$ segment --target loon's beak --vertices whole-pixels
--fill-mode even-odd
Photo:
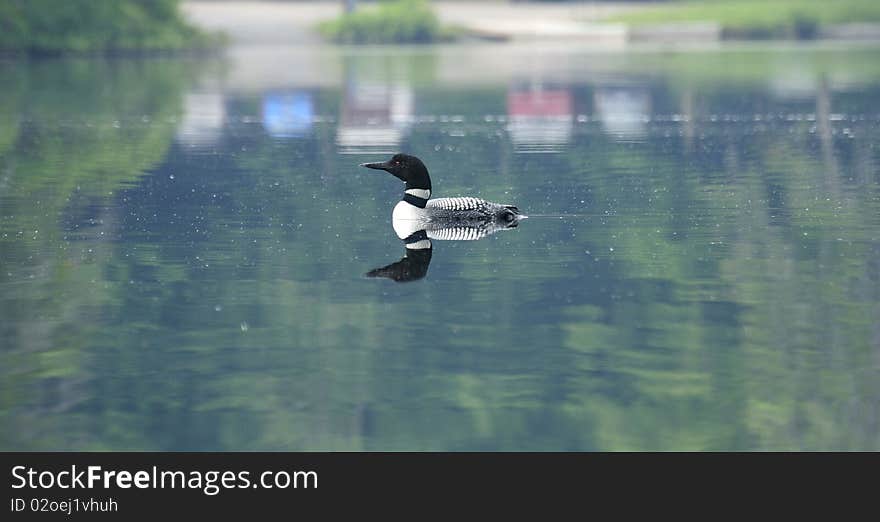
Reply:
[[[389,166],[387,162],[378,162],[374,163],[363,163],[359,166],[363,167],[380,170],[388,170]]]

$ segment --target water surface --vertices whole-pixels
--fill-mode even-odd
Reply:
[[[880,450],[880,50],[869,47],[726,47],[705,51],[620,51],[480,45],[419,48],[240,48],[221,61],[64,59],[0,64],[0,450]],[[436,242],[426,276],[406,284],[364,276],[406,254],[389,221],[403,186],[388,174],[356,167],[400,150],[421,156],[432,172],[435,196],[472,195],[515,205],[531,216],[518,227],[474,242]]]

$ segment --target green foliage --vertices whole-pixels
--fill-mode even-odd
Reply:
[[[66,52],[107,52],[179,49],[209,47],[219,43],[219,37],[203,34],[186,23],[178,11],[178,0],[66,0],[62,2],[51,0],[0,0],[0,50],[23,51],[36,54],[50,54]]]
[[[174,137],[174,122],[181,117],[183,94],[198,67],[181,60],[68,60],[0,61],[0,170],[3,174],[2,232],[0,236],[0,273],[24,278],[36,268],[43,276],[30,289],[3,287],[0,314],[6,319],[0,329],[4,349],[0,350],[0,367],[29,368],[37,378],[74,386],[53,399],[53,390],[32,388],[25,379],[6,373],[0,380],[0,425],[14,427],[0,430],[0,447],[8,447],[23,430],[34,429],[34,444],[58,445],[58,433],[83,427],[80,415],[62,419],[44,414],[54,401],[69,408],[80,401],[77,389],[98,327],[90,315],[97,308],[114,302],[109,286],[92,284],[106,277],[101,263],[95,261],[113,255],[109,232],[120,217],[99,210],[94,218],[97,228],[84,232],[65,229],[65,221],[93,203],[101,204],[163,159]],[[21,404],[16,394],[23,391],[33,399],[34,408],[9,421],[9,415]],[[68,233],[79,240],[74,248],[67,248]],[[54,326],[45,326],[47,316],[59,320]]]
[[[878,449],[877,315],[880,298],[877,258],[880,199],[876,122],[869,116],[822,128],[828,114],[871,115],[879,95],[876,49],[615,55],[614,78],[636,78],[650,94],[655,114],[683,113],[693,118],[693,134],[678,134],[686,125],[656,123],[645,143],[616,142],[595,123],[576,124],[568,147],[558,154],[515,154],[502,124],[483,122],[484,114],[504,114],[507,79],[491,77],[473,87],[414,80],[404,75],[434,78],[423,64],[444,61],[443,49],[423,49],[347,55],[346,69],[373,79],[402,75],[413,88],[419,114],[463,114],[465,123],[415,124],[400,147],[424,157],[444,195],[471,193],[520,204],[531,213],[587,213],[584,218],[560,220],[535,217],[516,231],[477,242],[441,242],[427,279],[406,286],[362,278],[363,271],[400,257],[403,248],[390,229],[388,213],[399,195],[397,182],[354,166],[371,158],[335,154],[336,123],[316,124],[312,133],[295,139],[271,139],[259,126],[235,122],[260,110],[259,94],[236,95],[217,146],[193,150],[173,142],[190,64],[176,61],[43,60],[21,69],[1,69],[0,125],[13,127],[0,151],[3,191],[0,236],[0,448],[11,450],[114,449],[217,450],[781,450]],[[846,78],[846,90],[820,87],[813,98],[785,98],[771,87],[778,64],[795,63],[811,78]],[[712,123],[709,114],[817,113],[817,121]],[[315,98],[315,114],[338,115],[346,102],[343,86],[323,87]],[[591,100],[601,81],[573,88],[579,100]]]
[[[428,43],[452,39],[451,29],[443,28],[426,0],[391,0],[371,9],[364,9],[342,16],[336,20],[320,24],[319,29],[324,36],[337,43],[354,44],[417,43]]]
[[[617,17],[612,20],[638,25],[689,22],[703,22],[712,21],[720,23],[725,36],[733,38],[774,38],[779,37],[807,39],[816,37],[820,26],[831,24],[880,21],[880,3],[873,0],[839,0],[832,2],[821,0],[776,0],[769,2],[762,0],[726,0],[706,1],[684,0],[660,5]]]

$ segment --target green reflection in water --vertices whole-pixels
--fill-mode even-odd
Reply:
[[[238,88],[234,65],[224,88],[192,82],[182,62],[42,62],[1,75],[11,96],[3,101],[2,156],[2,365],[0,445],[6,449],[463,450],[880,449],[878,422],[880,180],[877,163],[879,77],[861,63],[876,63],[876,50],[647,54],[556,53],[559,65],[531,71],[520,52],[491,48],[492,68],[478,69],[486,49],[463,54],[459,47],[336,55],[338,82]],[[431,168],[437,195],[471,194],[517,204],[533,217],[517,228],[478,242],[437,242],[426,278],[406,285],[364,278],[364,273],[404,255],[388,223],[401,186],[394,178],[355,168],[360,161],[385,157],[386,149],[416,152]],[[798,63],[798,74],[773,73],[777,63]],[[725,59],[736,68],[707,67]]]

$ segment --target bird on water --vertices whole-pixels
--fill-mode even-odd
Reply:
[[[519,221],[525,217],[516,206],[491,202],[477,197],[463,197],[431,198],[432,185],[428,170],[422,161],[414,156],[398,153],[385,162],[363,163],[363,167],[386,171],[405,182],[404,197],[394,208],[392,214],[392,224],[397,235],[404,240],[421,231],[425,231],[426,239],[451,240],[473,240],[482,238],[499,230],[516,227]]]

